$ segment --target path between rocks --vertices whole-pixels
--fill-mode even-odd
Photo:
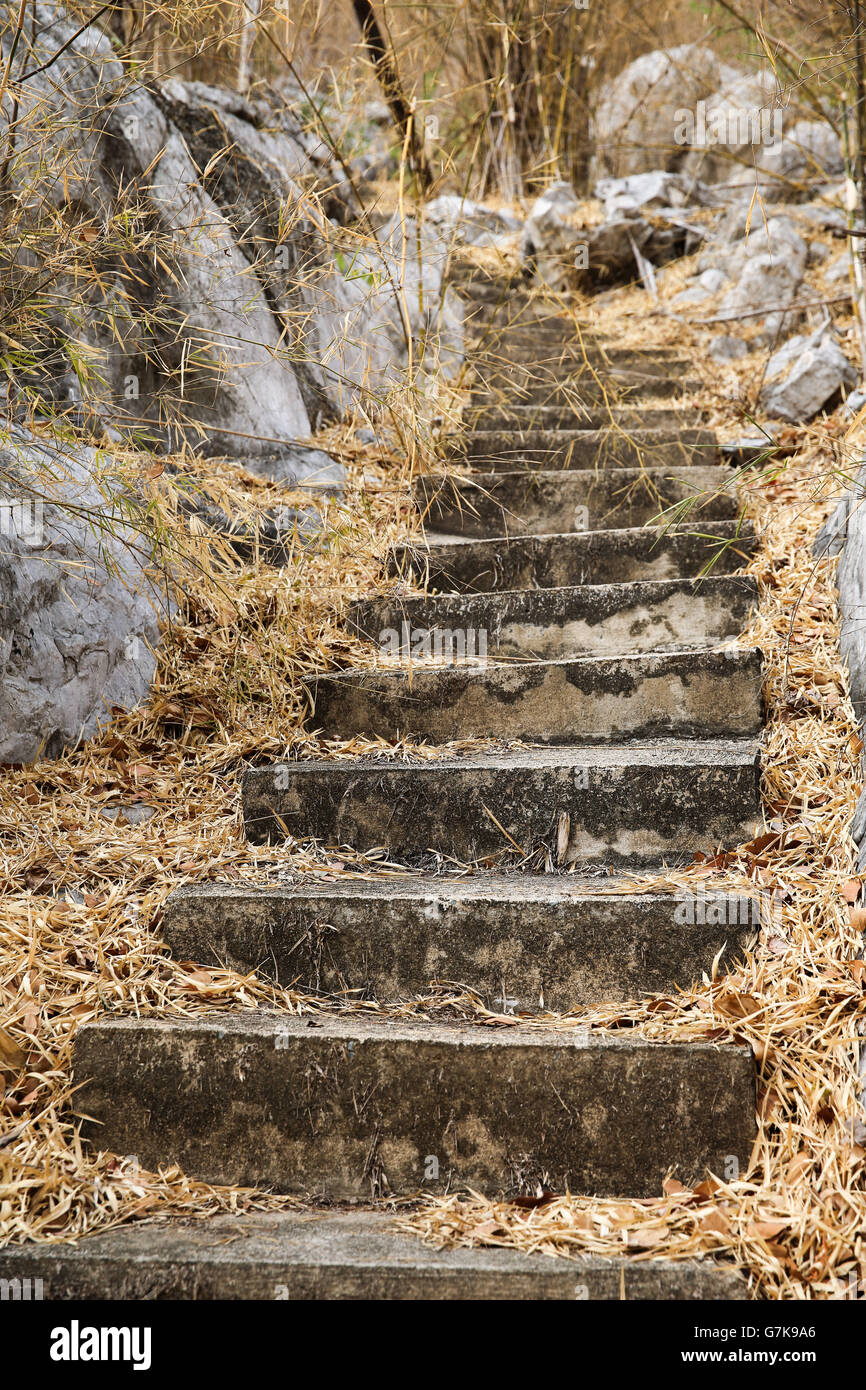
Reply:
[[[576,339],[571,318],[518,286],[466,278],[476,377],[448,471],[418,479],[414,494],[426,517],[428,545],[393,549],[388,572],[427,582],[425,593],[369,598],[352,605],[350,627],[375,642],[390,634],[455,656],[447,666],[421,662],[322,676],[315,687],[312,726],[331,737],[497,740],[496,747],[438,760],[307,760],[250,769],[242,785],[246,831],[253,842],[312,837],[366,851],[378,845],[418,871],[405,877],[252,887],[214,883],[184,888],[169,901],[163,931],[175,955],[262,971],[281,984],[328,994],[351,989],[384,1003],[412,997],[436,979],[462,982],[495,1011],[524,1019],[495,1028],[337,1012],[297,1017],[242,1012],[190,1019],[106,1018],[78,1032],[75,1069],[89,1142],[212,1182],[265,1187],[330,1204],[332,1209],[117,1228],[64,1248],[6,1251],[4,1273],[44,1278],[47,1297],[310,1298],[744,1298],[746,1286],[730,1266],[704,1261],[564,1260],[488,1248],[437,1252],[394,1230],[370,1199],[471,1188],[493,1195],[546,1189],[638,1198],[657,1196],[668,1173],[687,1183],[748,1161],[755,1133],[755,1071],[749,1048],[709,1043],[667,1044],[535,1024],[534,1013],[686,986],[755,934],[757,903],[705,887],[703,920],[684,923],[670,894],[631,892],[622,875],[686,859],[703,846],[746,841],[759,817],[760,655],[735,645],[756,597],[754,580],[737,575],[756,543],[739,512],[715,438],[678,401],[689,385],[688,364],[673,354]],[[713,501],[676,531],[647,528],[661,510],[703,492]]]

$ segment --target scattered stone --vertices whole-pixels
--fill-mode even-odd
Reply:
[[[626,214],[680,210],[687,206],[706,202],[706,189],[696,181],[665,170],[654,170],[646,173],[630,175],[624,178],[610,178],[599,180],[594,189],[595,196],[604,203],[605,218],[609,220]]]
[[[726,362],[740,359],[750,354],[746,343],[740,338],[733,335],[718,335],[710,341],[707,351],[709,355],[716,360]]]
[[[850,267],[850,260],[847,254],[843,254],[836,259],[833,264],[824,273],[824,282],[828,285],[834,285],[849,281],[851,272]]]
[[[460,244],[478,246],[497,246],[522,229],[523,223],[512,215],[463,198],[457,195],[445,194],[428,203],[424,209],[424,219]]]
[[[839,392],[856,384],[857,373],[827,328],[823,327],[811,336],[794,338],[775,354],[768,367],[768,386],[764,388],[761,398],[762,406],[769,416],[793,423],[807,421],[828,405]]]
[[[112,821],[122,820],[134,826],[147,822],[155,813],[155,807],[142,803],[133,803],[101,807],[100,814],[105,818]]]
[[[851,418],[857,414],[866,407],[866,391],[859,388],[852,391],[847,398],[845,402],[845,414],[847,418]]]
[[[525,266],[532,268],[543,282],[556,289],[567,287],[577,248],[587,241],[587,233],[573,222],[580,206],[570,183],[560,181],[552,184],[534,203],[523,229],[520,246],[521,260]]]

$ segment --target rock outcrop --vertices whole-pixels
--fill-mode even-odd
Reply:
[[[147,693],[155,667],[153,649],[159,638],[159,619],[165,603],[149,577],[151,546],[143,530],[135,525],[136,506],[121,483],[112,476],[111,459],[87,447],[62,448],[23,429],[13,429],[0,443],[0,483],[4,499],[0,517],[0,762],[15,763],[58,754],[63,748],[95,733],[99,722],[108,720],[113,706],[132,707]]]

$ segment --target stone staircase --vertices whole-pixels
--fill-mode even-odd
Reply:
[[[753,581],[736,573],[753,551],[713,435],[674,403],[688,385],[688,364],[675,355],[576,343],[573,322],[554,305],[517,288],[484,280],[465,283],[477,373],[466,411],[467,431],[447,451],[452,471],[417,479],[414,498],[427,519],[428,544],[394,548],[386,569],[427,589],[354,603],[348,625],[364,638],[423,648],[410,664],[322,676],[310,690],[312,727],[333,738],[466,740],[466,751],[440,759],[316,759],[250,768],[242,783],[246,832],[254,843],[312,837],[365,852],[381,847],[413,872],[270,885],[200,884],[174,894],[166,909],[164,936],[175,955],[258,970],[284,986],[393,1002],[424,992],[432,980],[461,982],[498,1014],[524,1017],[492,1027],[335,1010],[300,1018],[237,1012],[190,1019],[105,1018],[78,1031],[75,1069],[89,1141],[154,1166],[176,1163],[201,1180],[264,1187],[332,1205],[326,1212],[215,1219],[189,1226],[119,1228],[66,1250],[6,1252],[2,1271],[41,1271],[53,1296],[379,1298],[742,1298],[745,1285],[729,1268],[706,1261],[557,1260],[501,1250],[434,1251],[392,1230],[382,1213],[355,1209],[372,1198],[475,1189],[493,1195],[549,1189],[606,1196],[656,1197],[668,1172],[687,1183],[749,1159],[755,1133],[755,1076],[749,1049],[705,1042],[680,1045],[534,1024],[536,1013],[687,986],[723,951],[729,960],[756,931],[755,903],[707,891],[706,921],[681,925],[670,893],[635,893],[621,875],[690,860],[694,851],[747,840],[759,816],[760,655],[735,647],[756,595]],[[646,526],[661,510],[708,491],[713,500],[678,530]],[[424,661],[429,635],[464,644],[451,665]]]

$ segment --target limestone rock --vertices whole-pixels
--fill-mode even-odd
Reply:
[[[146,695],[153,675],[163,600],[148,578],[150,547],[142,531],[133,525],[134,505],[112,474],[111,460],[89,448],[60,446],[17,428],[0,442],[0,470],[5,498],[16,498],[16,508],[3,507],[0,555],[0,762],[30,762],[41,756],[56,756],[66,747],[94,734],[100,721],[107,722],[112,706],[133,707]]]
[[[829,331],[822,328],[810,337],[794,337],[771,359],[767,374],[770,383],[763,390],[761,399],[763,408],[769,416],[793,423],[803,422],[812,418],[842,391],[850,389],[856,384],[857,373]]]

